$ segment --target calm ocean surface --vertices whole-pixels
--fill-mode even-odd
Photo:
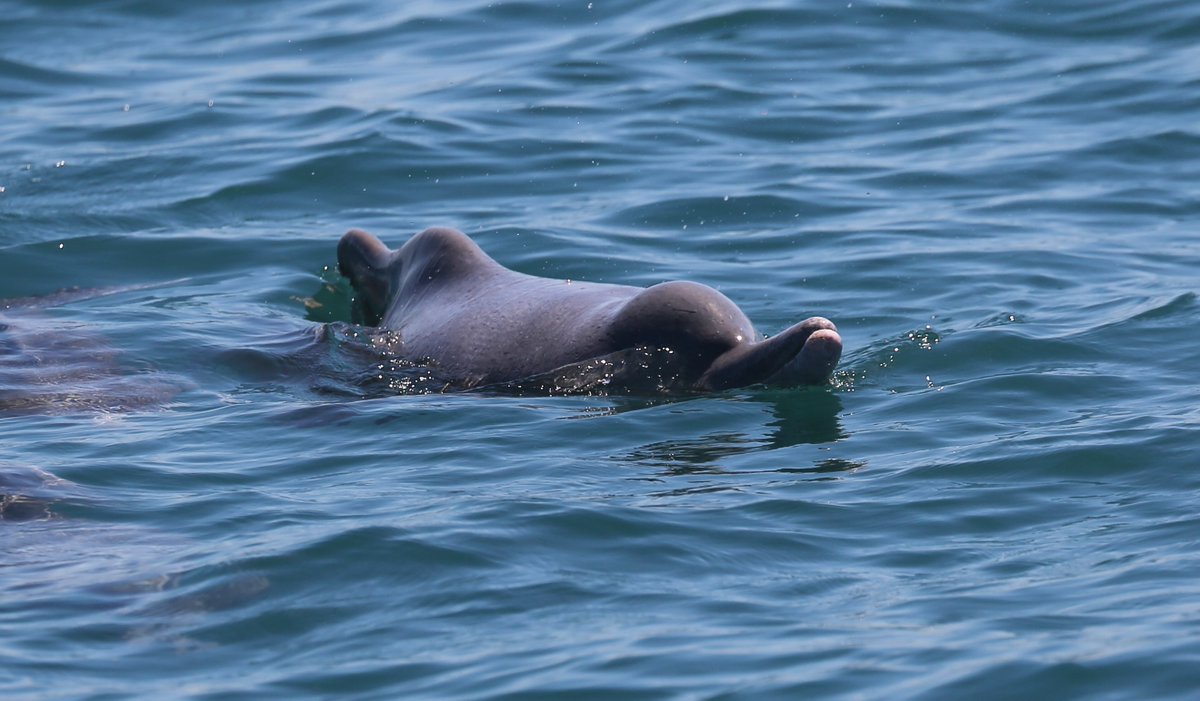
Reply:
[[[911,2],[424,1],[0,0],[0,699],[94,699],[1197,699],[1200,687],[1200,4],[1186,0]],[[367,345],[350,321],[350,290],[335,272],[335,243],[349,226],[369,229],[394,246],[428,225],[461,227],[504,265],[536,275],[639,285],[689,278],[721,289],[767,334],[817,313],[838,323],[847,351],[830,387],[796,390],[752,388],[701,397],[554,397],[435,393]]]

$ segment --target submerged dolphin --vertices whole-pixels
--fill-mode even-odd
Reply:
[[[737,306],[717,290],[694,282],[672,281],[646,288],[535,277],[507,269],[488,256],[466,235],[450,228],[431,228],[415,235],[398,250],[391,250],[369,233],[352,228],[338,243],[338,267],[357,292],[356,304],[382,327],[399,334],[404,359],[433,362],[440,371],[468,386],[512,382],[635,348],[669,353],[678,367],[678,383],[689,389],[718,390],[761,383],[789,386],[822,384],[828,380],[842,352],[842,340],[830,320],[813,317],[764,340]]]

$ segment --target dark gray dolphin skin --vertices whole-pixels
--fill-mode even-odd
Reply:
[[[338,268],[357,292],[357,303],[384,328],[399,334],[405,359],[433,362],[438,369],[470,386],[510,382],[633,348],[668,349],[680,357],[682,384],[696,390],[719,390],[762,383],[788,386],[825,384],[841,356],[842,340],[829,320],[814,316],[764,341],[734,302],[710,287],[687,281],[666,282],[647,288],[535,277],[502,267],[462,232],[447,228],[429,228],[417,234],[397,250],[391,250],[373,235],[353,228],[338,243]]]

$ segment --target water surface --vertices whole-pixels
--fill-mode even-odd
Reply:
[[[209,2],[13,0],[0,27],[0,692],[7,699],[245,698],[620,699],[1192,699],[1200,689],[1197,353],[1200,183],[1200,8],[1183,1],[1106,3],[712,2]],[[751,388],[700,397],[440,394],[362,343],[334,257],[337,237],[357,225],[395,245],[432,224],[461,227],[503,264],[529,274],[637,285],[689,278],[721,289],[767,334],[818,313],[836,320],[848,350],[830,387],[798,390]]]

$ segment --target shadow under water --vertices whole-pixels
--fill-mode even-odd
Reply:
[[[0,300],[0,381],[0,414],[58,414],[78,412],[124,412],[166,403],[182,389],[182,383],[149,371],[133,371],[123,366],[119,354],[99,332],[84,324],[56,319],[45,314],[42,310],[70,302],[113,294],[133,288],[113,288],[88,290],[71,290],[41,297]]]
[[[16,522],[49,520],[60,517],[55,509],[55,505],[73,496],[77,496],[74,491],[75,485],[43,470],[37,468],[0,464],[0,521]]]

